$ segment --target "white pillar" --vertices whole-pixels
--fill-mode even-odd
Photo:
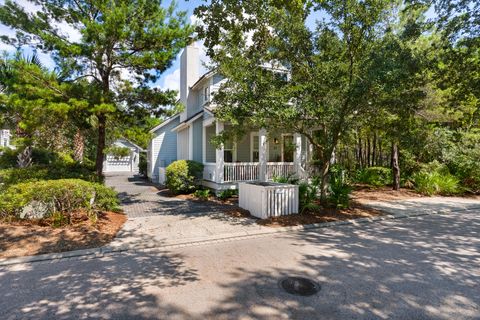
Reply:
[[[216,174],[215,179],[217,183],[222,183],[224,179],[224,148],[223,144],[218,148],[216,150]],[[216,124],[216,134],[219,135],[224,129],[224,124],[221,122],[217,121]]]
[[[188,128],[189,132],[189,145],[188,158],[189,160],[193,160],[193,124],[190,124]]]
[[[259,180],[262,181],[266,181],[267,169],[267,141],[266,130],[262,128],[259,132]]]
[[[206,142],[207,144],[206,137],[206,126],[203,125],[202,128],[202,163],[206,163]]]
[[[300,171],[302,158],[301,160],[302,154],[302,139],[300,134],[296,133],[294,135],[294,142],[295,148],[294,157],[294,161],[295,169],[298,175]]]

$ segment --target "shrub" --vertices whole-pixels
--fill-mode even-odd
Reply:
[[[116,192],[112,189],[100,184],[85,181],[77,179],[63,179],[59,180],[50,180],[21,183],[10,186],[0,194],[0,215],[4,218],[52,218],[59,223],[63,221],[70,223],[70,218],[73,213],[80,211],[85,213],[91,218],[96,216],[96,211],[113,211],[118,210],[119,203]]]
[[[328,203],[338,208],[347,208],[349,207],[351,188],[347,181],[346,174],[345,170],[337,166],[333,166],[330,171],[330,179],[329,186]]]
[[[60,154],[43,149],[39,148],[33,148],[31,158],[32,156],[32,164],[37,165],[50,165],[54,163],[61,162],[65,160],[70,156],[64,154]],[[6,148],[8,149],[3,150],[0,156],[0,169],[13,168],[17,167],[18,156],[25,148],[14,149],[16,150]]]
[[[290,174],[286,176],[274,176],[272,179],[273,182],[280,183],[298,184],[299,183],[299,179],[297,178],[295,174]]]
[[[221,200],[224,201],[228,199],[237,194],[237,190],[232,189],[228,189],[220,192],[217,197]]]
[[[383,186],[387,185],[392,184],[392,173],[390,168],[382,167],[370,167],[362,170],[357,174],[356,181],[362,183],[377,187]]]
[[[142,152],[139,157],[139,172],[142,176],[146,177],[147,175],[148,166],[147,161],[147,156],[146,154]]]
[[[430,172],[425,170],[423,170],[418,173],[413,175],[413,180],[415,187],[417,191],[423,194],[430,195],[440,194],[441,195],[450,195],[457,194],[463,192],[459,186],[459,179],[447,172],[435,171]]]
[[[0,184],[3,184],[3,187],[19,183],[43,180],[74,179],[80,179],[92,182],[96,182],[99,181],[93,169],[88,166],[75,163],[68,165],[58,162],[53,165],[48,166],[40,165],[36,165],[25,168],[15,168],[0,170]]]
[[[304,212],[306,210],[317,210],[319,207],[316,202],[318,200],[318,196],[320,184],[320,180],[318,177],[314,177],[310,182],[303,182],[299,184],[299,192],[300,212]]]
[[[167,167],[166,172],[166,185],[172,192],[176,194],[185,193],[189,193],[194,192],[198,185],[203,173],[203,164],[194,161],[186,160],[179,160],[172,163]]]
[[[210,191],[209,189],[199,189],[194,192],[194,196],[199,199],[205,201],[209,199]]]

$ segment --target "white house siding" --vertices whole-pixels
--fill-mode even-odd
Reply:
[[[174,117],[168,123],[153,132],[153,137],[149,144],[148,157],[148,175],[149,179],[155,182],[159,182],[159,178],[160,168],[164,168],[177,159],[177,133],[171,130],[175,127],[179,125],[179,116]]]
[[[186,128],[177,132],[177,159],[180,160],[188,160],[189,158],[189,127]]]
[[[203,118],[200,118],[195,121],[192,124],[193,136],[192,134],[193,140],[193,153],[192,160],[199,162],[203,162],[203,143],[202,139],[203,131]]]

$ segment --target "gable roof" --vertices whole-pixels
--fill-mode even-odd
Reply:
[[[157,131],[169,123],[174,120],[181,115],[178,113],[173,116],[167,119],[160,124],[149,131],[151,133],[153,133]]]
[[[122,138],[117,139],[114,143],[118,141],[121,141],[126,142],[139,149],[139,151],[145,151],[145,150],[136,144],[131,141],[127,139],[122,137]]]
[[[187,119],[182,122],[174,128],[173,127],[172,131],[176,131],[182,128],[188,124],[196,120],[202,116],[204,112],[203,110],[200,111],[194,114]]]
[[[204,74],[189,88],[194,89],[195,89],[195,87],[205,79],[210,78],[217,73],[217,69],[216,68]]]

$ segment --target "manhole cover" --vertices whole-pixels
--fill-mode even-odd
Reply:
[[[300,277],[288,277],[280,280],[280,285],[287,293],[295,295],[308,296],[314,295],[320,290],[320,286],[313,281],[309,279]]]

